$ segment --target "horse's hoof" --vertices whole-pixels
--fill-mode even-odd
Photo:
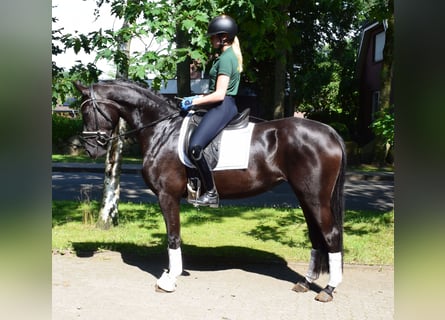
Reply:
[[[161,277],[157,280],[155,288],[156,292],[165,292],[167,293],[174,292],[176,288],[176,277],[172,277],[168,272],[164,272]]]
[[[297,283],[296,283],[292,289],[293,291],[298,292],[305,292],[309,291],[309,285],[308,287],[307,283],[303,282],[299,282]]]
[[[171,293],[174,291],[168,291],[163,289],[156,284],[155,287],[155,291],[159,293]]]
[[[324,290],[322,290],[315,298],[315,300],[322,302],[329,302],[333,300],[333,295],[329,293]]]

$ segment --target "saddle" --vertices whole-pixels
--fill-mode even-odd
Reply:
[[[186,167],[187,171],[188,181],[187,185],[188,201],[195,200],[201,195],[201,181],[197,169]],[[207,161],[208,164],[211,169],[215,168],[218,162],[222,131],[210,142],[210,143],[203,151],[203,155]],[[203,116],[206,112],[206,110],[197,110],[191,117],[186,129],[183,150],[186,155],[189,147],[189,141],[192,134],[199,124]],[[237,114],[227,125],[223,130],[235,130],[247,127],[249,123],[250,108],[248,108]]]
[[[204,150],[203,153],[207,162],[211,169],[215,168],[218,162],[219,154],[219,148],[222,134],[222,130],[211,142]],[[223,130],[235,130],[247,127],[249,122],[250,108],[248,108],[237,114],[227,125]],[[189,124],[186,130],[184,144],[184,150],[186,154],[189,147],[189,141],[191,136],[193,132],[199,124],[203,116],[206,112],[206,110],[199,110],[194,113],[189,122]]]

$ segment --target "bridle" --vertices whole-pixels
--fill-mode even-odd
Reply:
[[[94,131],[82,131],[80,138],[84,143],[94,147],[100,146],[104,147],[112,140],[127,136],[142,129],[154,126],[161,122],[171,119],[175,118],[180,115],[179,111],[159,119],[148,124],[132,130],[127,131],[119,135],[109,136],[105,131],[99,130],[98,116],[99,112],[108,122],[113,123],[112,119],[99,107],[98,103],[110,103],[120,107],[115,101],[108,99],[97,99],[91,84],[90,89],[90,98],[82,102],[80,109],[87,103],[92,102],[94,113],[94,118],[96,130]],[[96,145],[90,141],[95,138]]]
[[[98,116],[99,112],[108,122],[112,123],[112,121],[108,115],[104,111],[99,108],[98,101],[100,102],[117,104],[114,101],[106,99],[102,99],[98,100],[95,95],[92,84],[90,87],[90,98],[86,100],[81,104],[80,109],[87,103],[92,102],[93,110],[94,111],[95,131],[82,131],[81,138],[85,144],[95,147],[98,145],[105,147],[108,143],[114,137],[111,137],[104,131],[99,130]],[[95,139],[97,145],[93,144],[90,139]]]

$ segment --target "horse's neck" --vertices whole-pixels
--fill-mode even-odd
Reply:
[[[157,107],[147,108],[149,107],[134,106],[130,105],[121,106],[120,112],[120,116],[127,122],[132,129],[138,129],[149,126],[154,123],[166,117],[175,112],[170,110],[169,111],[170,107],[160,111],[156,110]]]
[[[151,101],[151,98],[142,93],[137,90],[132,90],[123,95],[116,96],[114,90],[109,98],[117,102],[119,106],[119,114],[133,129],[137,129],[147,125],[150,123],[155,122],[175,112],[169,105],[163,105],[161,97],[159,102]],[[152,98],[156,100],[156,97]]]

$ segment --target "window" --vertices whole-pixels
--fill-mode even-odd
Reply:
[[[385,43],[385,32],[381,32],[375,35],[374,44],[374,62],[378,62],[383,60],[383,51]]]

